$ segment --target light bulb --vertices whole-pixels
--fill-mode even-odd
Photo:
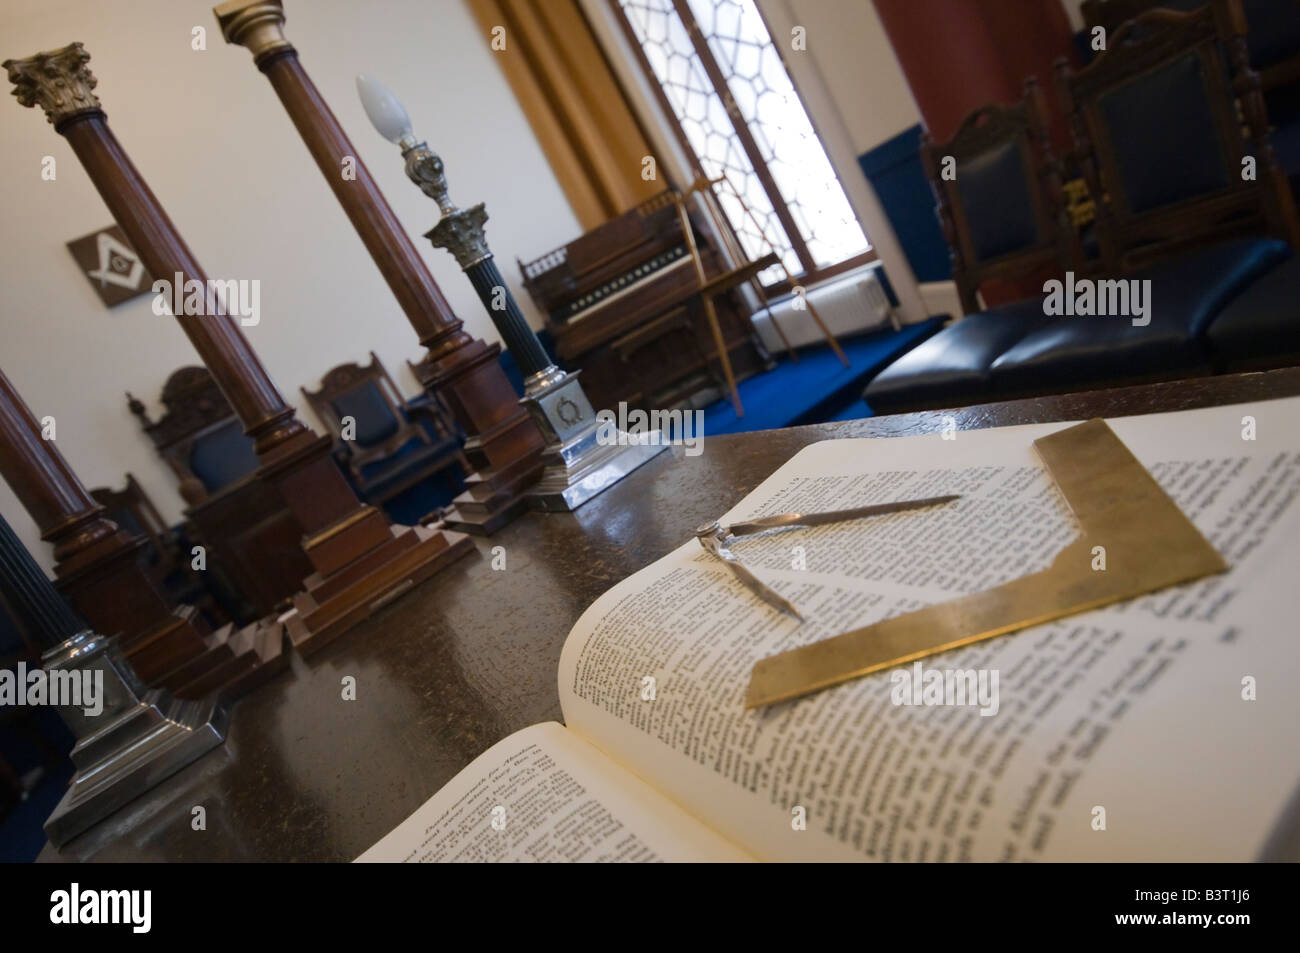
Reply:
[[[356,80],[356,87],[365,112],[375,128],[383,137],[394,143],[399,143],[413,135],[409,117],[403,105],[386,86],[364,75],[357,75]]]

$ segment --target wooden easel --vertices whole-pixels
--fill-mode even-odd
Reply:
[[[738,417],[744,417],[743,405],[740,399],[734,373],[713,300],[713,294],[706,290],[708,283],[694,233],[685,204],[685,199],[695,186],[685,194],[676,190],[672,191],[672,200],[676,208],[685,240],[693,262],[700,287],[697,292],[703,302],[712,335],[732,403]]]
[[[717,179],[710,180],[696,169],[695,178],[686,194],[700,192],[717,234],[723,236],[736,260],[742,260],[744,255],[729,228],[724,226],[720,210],[717,206],[713,187],[719,184],[725,184],[754,228],[771,251],[778,256],[777,263],[791,287],[797,287],[792,276],[768,234],[724,171]],[[804,304],[833,351],[845,367],[849,366],[849,361],[838,341],[823,320],[811,300],[803,296]],[[750,281],[751,286],[794,362],[798,362],[799,358],[773,316],[768,298],[756,274]]]

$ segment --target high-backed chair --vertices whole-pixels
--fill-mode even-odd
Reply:
[[[1300,184],[1300,0],[1240,0],[1247,27],[1246,43],[1249,65],[1258,75],[1274,133],[1274,144],[1279,163],[1291,179],[1293,188]],[[1112,34],[1125,22],[1153,9],[1162,8],[1188,12],[1202,8],[1207,0],[1084,0],[1081,10],[1087,30],[1099,26]]]
[[[1250,65],[1260,76],[1262,90],[1268,92],[1300,81],[1300,0],[1242,0],[1242,9],[1246,19],[1247,29],[1246,39]],[[1110,35],[1117,31],[1122,24],[1154,9],[1162,9],[1189,12],[1201,9],[1208,0],[1083,0],[1080,10],[1087,30],[1100,26]]]
[[[969,113],[948,142],[936,143],[923,136],[922,159],[937,200],[936,211],[949,244],[953,273],[966,315],[900,358],[872,380],[863,397],[875,411],[943,406],[981,395],[987,390],[989,366],[1003,351],[1045,321],[1041,295],[982,310],[977,294],[984,281],[1031,275],[1047,270],[1058,274],[1080,266],[1081,253],[1075,228],[1069,222],[1058,162],[1050,150],[1045,101],[1035,78],[1026,80],[1024,99],[1013,105],[986,105]]]
[[[950,140],[937,144],[924,132],[921,141],[922,162],[937,200],[937,211],[950,249],[953,277],[967,315],[982,310],[977,295],[985,281],[1020,277],[1047,268],[1062,272],[1078,259],[1077,241],[1068,221],[1059,165],[1050,150],[1046,102],[1035,78],[1026,80],[1023,100],[1011,105],[987,104],[967,114]]]
[[[1124,24],[1110,38],[1106,52],[1077,74],[1063,61],[1057,62],[1057,76],[1085,178],[1097,208],[1098,238],[1103,265],[1110,271],[1130,270],[1190,246],[1206,244],[1220,237],[1267,233],[1291,242],[1300,241],[1300,230],[1290,189],[1274,157],[1257,75],[1250,69],[1242,43],[1247,29],[1240,0],[1214,0],[1187,14],[1158,8]],[[1244,175],[1246,157],[1254,158],[1254,176]],[[1247,122],[1244,135],[1233,90]]]
[[[1190,13],[1157,9],[1125,23],[1109,39],[1107,50],[1079,73],[1058,62],[1058,76],[1084,174],[1095,205],[1101,278],[1152,283],[1148,314],[1136,322],[1127,315],[1058,318],[1021,339],[993,362],[990,372],[994,392],[1006,396],[1209,374],[1214,368],[1203,334],[1224,306],[1300,244],[1300,229],[1289,185],[1274,161],[1256,75],[1245,61],[1245,24],[1239,0],[1217,0]],[[1248,126],[1243,132],[1235,99],[1239,99]],[[1253,160],[1256,176],[1245,175]]]
[[[179,479],[181,496],[190,504],[199,504],[219,491],[254,473],[259,465],[253,444],[206,367],[188,366],[173,372],[164,384],[161,400],[167,412],[157,422],[151,421],[142,402],[128,394],[129,406],[160,454]]]
[[[337,459],[346,467],[359,494],[368,502],[383,505],[412,488],[441,474],[445,479],[444,504],[459,490],[461,478],[471,470],[446,412],[435,400],[405,401],[378,357],[371,351],[369,365],[350,363],[337,366],[324,375],[319,390],[301,389],[320,422],[338,441]],[[402,517],[410,519],[413,514],[403,512]]]

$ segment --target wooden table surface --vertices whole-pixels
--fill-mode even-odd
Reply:
[[[908,435],[938,431],[950,413],[959,429],[1130,415],[1300,395],[1300,367],[912,414],[705,439],[701,456],[663,454],[573,514],[528,514],[490,538],[476,540],[479,553],[467,557],[344,635],[309,661],[293,656],[290,670],[241,700],[233,710],[227,742],[58,851],[47,845],[40,859],[351,861],[404,819],[482,751],[505,736],[534,723],[561,718],[555,674],[562,645],[577,617],[606,589],[682,544],[698,524],[719,517],[803,446],[829,438]],[[356,701],[343,701],[341,679],[356,677]],[[207,830],[192,830],[192,808],[203,805]],[[506,571],[490,568],[495,547],[504,549]]]

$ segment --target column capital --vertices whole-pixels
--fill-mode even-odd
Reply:
[[[469,209],[458,209],[441,217],[437,224],[425,235],[435,247],[447,249],[454,255],[463,271],[492,257],[486,238],[484,226],[488,218],[484,204],[480,203]]]
[[[14,85],[12,93],[22,105],[27,107],[40,106],[51,124],[57,126],[68,118],[82,113],[102,111],[100,102],[92,91],[97,84],[97,80],[86,65],[91,57],[80,42],[74,42],[57,50],[42,52],[23,59],[9,59],[0,64],[7,70],[9,79]]]
[[[294,49],[283,33],[285,18],[282,3],[278,0],[229,0],[212,8],[227,43],[246,46],[257,60],[270,53],[284,49]]]

